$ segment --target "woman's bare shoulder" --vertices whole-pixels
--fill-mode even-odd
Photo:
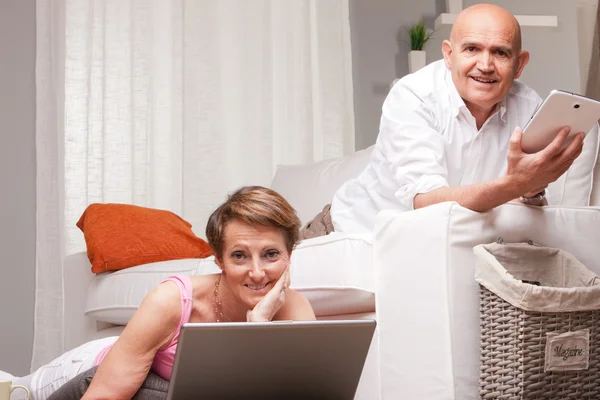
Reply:
[[[202,298],[207,296],[212,295],[217,281],[220,274],[207,274],[203,275],[194,275],[190,276],[192,283],[193,290],[193,294],[194,298]]]
[[[277,320],[315,320],[316,318],[312,306],[306,297],[294,290],[289,289],[286,295],[285,303],[276,315],[274,319]]]
[[[289,300],[289,304],[297,306],[298,305],[309,305],[310,307],[310,303],[306,297],[300,293],[295,290],[289,289],[287,293],[286,294],[286,304]]]

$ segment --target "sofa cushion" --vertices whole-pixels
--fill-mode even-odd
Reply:
[[[88,286],[85,315],[101,321],[119,325],[125,325],[138,307],[145,295],[167,277],[173,275],[191,275],[216,273],[220,271],[212,256],[206,259],[193,259],[171,260],[146,264],[118,271],[98,274],[91,280]]]
[[[296,210],[303,224],[313,219],[323,208],[326,204],[330,204],[336,191],[348,180],[357,176],[365,169],[369,161],[374,145],[366,149],[358,151],[346,157],[328,159],[317,163],[302,165],[281,165],[277,167],[276,173],[271,184],[271,188],[281,194]]]
[[[584,141],[583,151],[566,173],[548,187],[550,204],[554,205],[575,206],[587,206],[592,205],[592,197],[600,196],[592,194],[595,187],[597,192],[600,188],[594,184],[594,175],[596,175],[596,180],[600,179],[593,171],[597,163],[600,146],[600,133],[597,125],[593,130],[589,132]]]
[[[369,312],[375,311],[374,294],[374,283],[372,271],[372,247],[370,236],[360,235],[333,234],[328,236],[305,240],[293,251],[291,270],[291,287],[306,297],[312,305],[316,315],[321,316]],[[113,272],[98,274],[91,279],[88,287],[85,314],[96,320],[124,326],[138,307],[145,295],[165,278],[175,274],[198,275],[221,272],[212,257],[205,259],[195,259],[175,260],[152,263]]]
[[[597,159],[593,172],[592,183],[592,192],[590,198],[590,206],[600,206],[600,155]]]
[[[118,270],[149,263],[168,260],[191,258],[205,258],[213,254],[208,243],[193,233],[191,224],[172,212],[128,204],[104,204],[96,203],[88,206],[76,224],[83,231],[87,248],[87,253],[94,273]]]
[[[600,205],[600,157],[596,164],[593,174],[593,179],[592,192],[590,200],[590,206],[599,207]]]

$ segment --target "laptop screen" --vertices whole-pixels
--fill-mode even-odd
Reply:
[[[334,321],[279,321],[263,323],[218,323],[184,324],[179,339],[169,390],[168,399],[265,399],[269,398],[284,399],[353,399],[357,388],[376,325],[374,320],[338,320]]]

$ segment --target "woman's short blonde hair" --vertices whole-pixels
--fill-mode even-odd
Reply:
[[[208,221],[206,228],[206,235],[209,244],[218,259],[223,259],[224,231],[228,222],[232,220],[239,220],[251,225],[269,226],[279,228],[285,236],[287,249],[290,254],[298,242],[301,223],[293,207],[278,193],[270,189],[259,186],[245,186],[232,193],[225,202],[214,211]]]

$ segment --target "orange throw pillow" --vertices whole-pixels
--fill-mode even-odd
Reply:
[[[155,209],[125,204],[95,204],[89,205],[82,215],[77,224],[84,234],[88,257],[92,265],[92,272],[97,273],[118,270],[149,263],[174,259],[195,258],[205,258],[213,254],[208,243],[194,234],[189,223],[177,215],[169,211]]]

